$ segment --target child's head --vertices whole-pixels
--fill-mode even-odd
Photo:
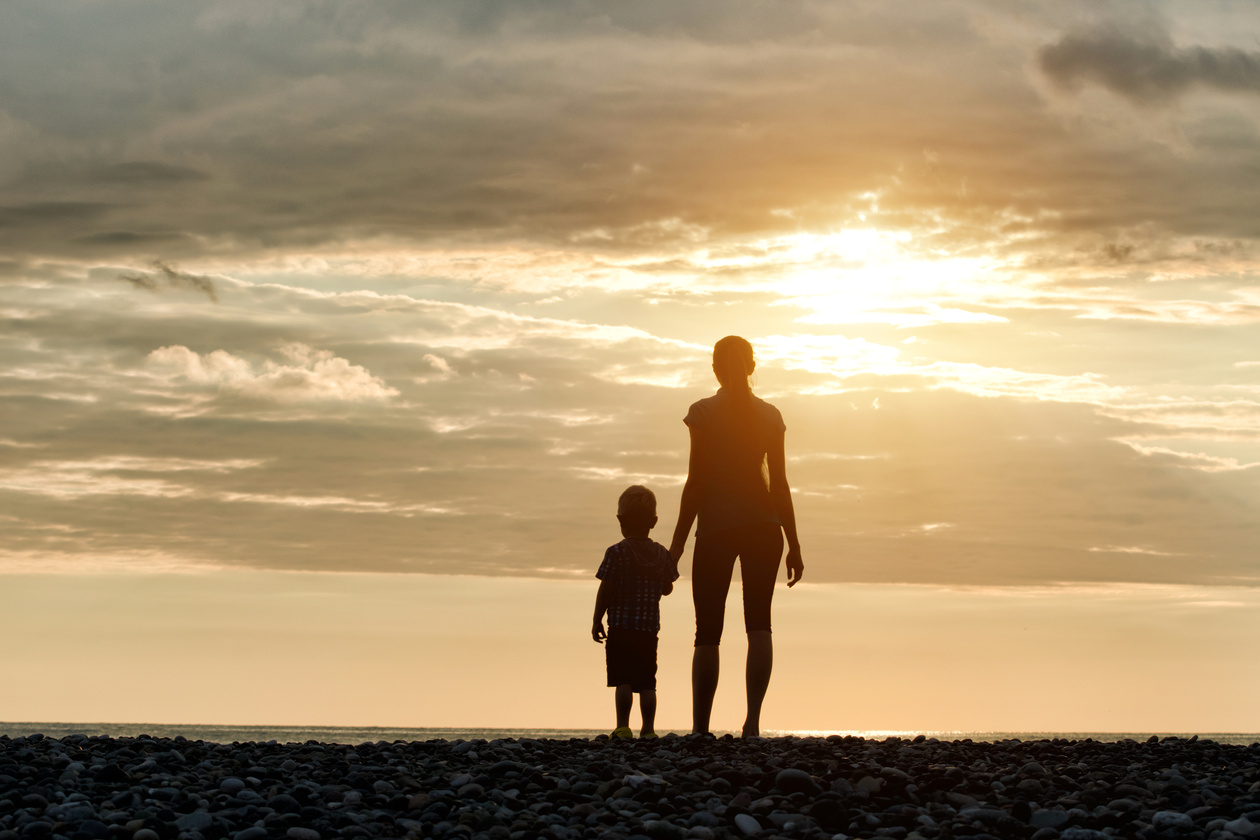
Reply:
[[[652,491],[642,485],[633,485],[625,490],[619,498],[617,517],[620,523],[623,537],[646,537],[648,533],[657,522],[656,507],[656,499]]]

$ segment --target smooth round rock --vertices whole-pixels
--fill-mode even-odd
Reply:
[[[751,836],[759,833],[763,828],[756,818],[749,814],[742,813],[735,816],[734,821],[737,828],[747,836]]]
[[[789,768],[781,771],[776,775],[775,786],[787,793],[814,793],[819,789],[808,772],[794,768]]]
[[[245,789],[246,785],[244,781],[234,776],[230,776],[223,779],[219,784],[219,790],[230,795],[237,793]]]
[[[1180,829],[1194,829],[1194,820],[1186,814],[1177,811],[1163,810],[1155,813],[1152,817],[1151,822],[1152,826],[1158,830],[1164,830],[1169,828]]]
[[[141,828],[132,835],[132,840],[160,840],[160,837],[158,833],[152,829],[146,828]]]
[[[280,793],[270,798],[267,803],[268,806],[278,813],[295,813],[300,811],[301,806],[294,797],[284,793]]]

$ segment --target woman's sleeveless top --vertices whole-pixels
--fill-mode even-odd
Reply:
[[[747,400],[722,388],[715,395],[692,404],[684,422],[705,440],[704,482],[701,488],[697,530],[697,538],[735,527],[759,523],[781,524],[774,510],[770,495],[766,456],[772,445],[781,442],[786,428],[780,413],[774,406],[752,395]]]

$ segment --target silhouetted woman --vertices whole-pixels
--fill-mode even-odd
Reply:
[[[746,668],[747,716],[743,726],[744,737],[759,736],[760,711],[772,671],[771,601],[786,534],[788,587],[801,580],[803,565],[790,492],[785,473],[784,424],[779,410],[752,394],[749,378],[756,368],[752,347],[744,338],[730,335],[718,341],[713,350],[713,370],[721,386],[715,395],[692,404],[685,420],[690,432],[689,468],[670,551],[676,560],[680,559],[694,520],[699,519],[693,559],[692,584],[697,627],[692,672],[694,733],[707,733],[719,674],[719,645],[724,623],[725,603],[737,556],[740,562],[745,624],[749,642]]]

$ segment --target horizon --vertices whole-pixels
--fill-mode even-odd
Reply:
[[[781,410],[805,567],[802,585],[774,592],[776,663],[762,723],[771,730],[1260,732],[1260,676],[1243,664],[1260,639],[1260,54],[1256,16],[1231,3],[936,0],[909,8],[878,3],[561,3],[545,7],[453,0],[351,6],[299,0],[260,7],[231,0],[185,6],[52,0],[12,8],[0,41],[0,565],[4,672],[26,676],[0,698],[0,720],[152,719],[597,729],[613,722],[600,649],[588,637],[600,557],[618,538],[615,500],[627,484],[647,484],[660,500],[654,539],[668,544],[688,463],[687,406],[715,392],[709,353],[720,336],[742,334],[756,350],[755,392]],[[691,539],[662,611],[660,723],[689,720]],[[732,587],[714,726],[735,730],[743,705],[739,587]]]

